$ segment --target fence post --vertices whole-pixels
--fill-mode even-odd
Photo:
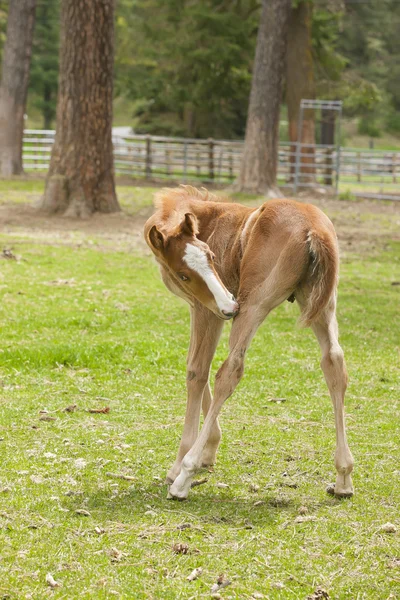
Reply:
[[[392,173],[393,175],[393,183],[397,183],[396,172],[396,162],[397,156],[395,152],[393,155]]]
[[[169,177],[171,174],[170,154],[170,151],[166,145],[165,156],[166,168],[166,172]]]
[[[214,141],[212,138],[208,138],[208,148],[209,168],[209,178],[210,180],[214,180]]]
[[[229,179],[231,183],[233,180],[233,157],[232,148],[230,148],[229,155]]]
[[[325,169],[324,184],[330,186],[334,185],[333,184],[333,152],[332,148],[327,148],[326,150],[325,165]],[[338,173],[336,173],[337,178],[338,177]]]
[[[200,179],[201,173],[201,167],[200,152],[197,146],[196,155],[196,176],[199,180]]]
[[[146,179],[151,179],[152,173],[152,139],[150,135],[146,135],[146,147],[145,168],[145,173]]]
[[[357,170],[357,181],[360,182],[361,182],[362,165],[361,158],[361,152],[358,152],[357,155],[358,159]]]
[[[184,167],[183,178],[185,184],[187,180],[187,169],[188,149],[188,145],[186,139],[184,142],[184,151],[183,153]]]

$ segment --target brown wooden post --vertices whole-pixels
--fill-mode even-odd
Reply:
[[[152,139],[150,135],[146,135],[146,148],[145,169],[145,173],[146,179],[151,179],[152,175]]]
[[[197,147],[196,154],[196,175],[200,180],[201,172],[201,157],[199,149]]]
[[[171,151],[168,149],[165,150],[166,169],[167,175],[170,176],[171,174]]]
[[[211,137],[208,140],[208,144],[209,152],[208,150],[209,164],[209,178],[210,180],[214,180],[214,141]]]
[[[325,185],[332,185],[333,181],[333,171],[332,167],[333,163],[332,156],[332,151],[331,147],[326,149],[325,168],[325,172],[324,181]],[[301,157],[300,155],[300,159],[301,161]]]

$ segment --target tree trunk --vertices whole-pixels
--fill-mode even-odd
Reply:
[[[67,216],[86,217],[95,212],[109,213],[120,210],[115,191],[112,137],[113,65],[114,47],[114,0],[88,0],[79,3],[74,0],[62,0],[59,88],[57,105],[56,134],[41,208],[48,213],[61,213]]]
[[[315,159],[315,151],[307,144],[315,144],[315,120],[314,111],[310,109],[304,110],[301,131],[298,133],[298,123],[301,99],[315,99],[315,88],[311,36],[312,6],[308,0],[302,0],[296,7],[292,8],[289,23],[286,78],[286,99],[288,111],[289,127],[289,138],[291,142],[299,141],[305,145],[301,150],[300,181],[304,183],[310,183],[314,180],[315,168],[313,164]],[[294,143],[291,147],[291,174],[290,181],[293,182],[294,178],[296,151],[296,147]]]
[[[291,0],[262,0],[262,9],[258,34],[249,105],[244,149],[239,178],[235,186],[238,191],[275,195],[280,195],[276,186],[278,151],[279,125],[279,118],[285,62],[288,22]]]
[[[3,53],[2,72],[0,87],[0,174],[5,177],[22,173],[23,169],[22,159],[23,132],[29,77],[36,6],[36,0],[10,0],[7,27],[7,35]]]

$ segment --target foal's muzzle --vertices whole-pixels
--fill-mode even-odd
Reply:
[[[228,319],[230,319],[234,317],[238,314],[239,310],[239,306],[237,302],[235,302],[235,307],[233,311],[227,311],[223,310],[221,311],[224,316]]]

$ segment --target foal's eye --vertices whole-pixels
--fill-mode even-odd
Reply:
[[[190,279],[187,276],[181,273],[177,275],[179,276],[178,277],[183,281],[187,281]]]

